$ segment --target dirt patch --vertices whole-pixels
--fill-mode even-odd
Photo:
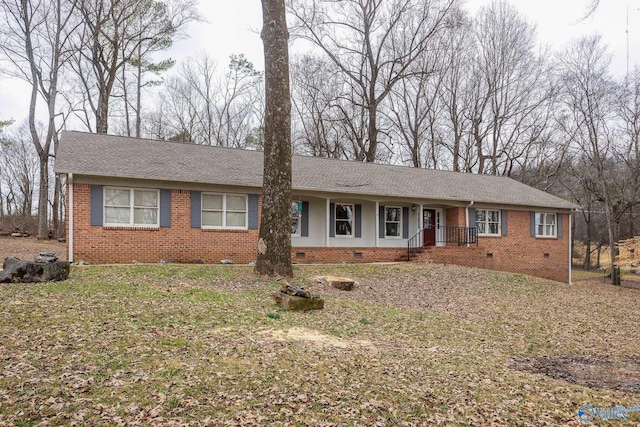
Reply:
[[[293,327],[287,330],[273,330],[263,331],[261,335],[272,339],[276,341],[302,341],[310,343],[316,346],[324,348],[329,347],[336,347],[344,349],[356,347],[370,346],[371,342],[364,340],[351,340],[349,341],[323,334],[318,331],[306,328],[298,327]]]
[[[524,359],[513,359],[513,367],[518,370],[533,373],[543,374],[556,379],[591,388],[614,390],[635,393],[640,393],[640,358],[633,358],[613,360],[591,356],[578,356],[565,355],[561,356],[546,356]]]
[[[16,237],[0,236],[0,261],[7,257],[16,257],[25,260],[33,260],[35,256],[44,251],[50,252],[54,252],[57,257],[61,260],[67,260],[66,243],[61,243],[56,240],[38,240],[32,237]]]

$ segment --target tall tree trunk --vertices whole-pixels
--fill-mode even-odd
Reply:
[[[291,110],[289,79],[288,42],[289,35],[286,23],[285,0],[262,0],[263,20],[262,38],[264,46],[265,64],[265,89],[266,93],[265,118],[263,197],[257,259],[255,270],[258,274],[293,277],[291,258]]]
[[[38,240],[48,239],[48,206],[49,200],[48,196],[49,188],[49,181],[48,154],[40,155],[40,180],[38,204]]]

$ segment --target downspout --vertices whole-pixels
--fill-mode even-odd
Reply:
[[[568,216],[569,216],[569,229],[568,238],[569,236],[568,243],[568,253],[569,251],[568,258],[569,262],[568,263],[568,283],[572,285],[572,242],[573,238],[572,233],[572,220],[573,214],[577,211],[573,210],[572,210]]]
[[[469,226],[470,228],[469,221],[469,208],[473,206],[474,205],[474,201],[472,200],[465,208],[465,226],[467,229],[468,230],[467,233],[469,233]],[[470,247],[469,236],[467,236],[467,247]]]
[[[68,260],[70,263],[74,263],[73,256],[73,244],[74,216],[74,207],[73,202],[74,202],[73,179],[73,173],[69,173],[67,177],[68,183],[68,191],[69,193],[68,198],[68,202],[69,208],[68,215],[69,229],[67,238],[68,244]]]

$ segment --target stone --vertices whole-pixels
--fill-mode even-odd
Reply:
[[[42,282],[67,280],[69,275],[70,267],[70,263],[66,261],[56,261],[44,263],[28,261],[24,261],[14,257],[6,257],[3,263],[3,271],[0,271],[0,283],[22,282],[25,283],[38,283]]]
[[[189,264],[204,264],[204,260],[202,259],[196,259],[188,261]]]
[[[345,291],[349,291],[353,290],[355,282],[351,279],[345,278],[335,278],[331,277],[327,279],[327,280],[330,286],[334,287],[333,288]]]
[[[36,256],[34,260],[35,260],[36,263],[47,263],[54,262],[58,260],[58,258],[56,257],[54,252],[41,252],[40,254]]]
[[[233,260],[229,259],[223,259],[219,261],[221,262],[219,263],[227,265],[234,264],[236,263]]]
[[[278,292],[274,293],[272,296],[274,300],[288,310],[305,311],[309,310],[322,309],[324,306],[324,300],[321,298],[304,289],[302,286],[285,283]]]
[[[75,265],[80,266],[85,266],[90,265],[89,263],[83,260],[79,260],[79,261],[75,263]]]

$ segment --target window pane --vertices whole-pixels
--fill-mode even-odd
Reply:
[[[148,191],[134,190],[134,206],[139,207],[158,207],[158,202],[157,198],[158,194],[157,191]]]
[[[130,206],[130,190],[117,189],[105,188],[105,206]]]
[[[486,220],[486,211],[484,210],[477,210],[476,213],[476,221],[478,222],[482,222]]]
[[[202,225],[205,226],[222,226],[222,212],[217,212],[203,211],[202,214]]]
[[[130,224],[130,208],[123,208],[105,207],[105,223],[112,224]]]
[[[336,208],[336,219],[351,219],[352,217],[352,206],[350,205],[343,205],[337,204],[335,210]]]
[[[232,211],[242,211],[242,212],[246,211],[246,198],[243,196],[227,196],[226,199],[227,204],[226,205],[226,209]]]
[[[401,215],[400,208],[386,208],[386,221],[397,222],[395,221],[400,221],[400,220]]]
[[[546,224],[555,224],[556,220],[555,222],[556,217],[555,214],[546,214]]]
[[[493,222],[499,222],[499,211],[487,211],[488,221]]]
[[[544,214],[540,213],[536,213],[535,216],[536,225],[539,225],[544,224]]]
[[[554,236],[555,234],[555,226],[553,225],[547,225],[546,228],[546,236]]]
[[[291,214],[292,218],[298,218],[300,213],[298,209],[298,202],[292,202],[291,207]]]
[[[219,195],[203,194],[202,197],[202,209],[209,210],[223,210],[223,196]]]
[[[157,225],[157,218],[158,210],[153,208],[135,208],[134,211],[134,224],[151,225]]]
[[[386,225],[386,236],[397,237],[401,236],[400,235],[400,230],[399,223],[393,223],[387,222]]]
[[[488,225],[489,229],[488,234],[498,234],[499,232],[497,223],[489,223]]]
[[[244,227],[245,225],[245,215],[244,213],[232,212],[228,212],[226,215],[226,226],[231,227]]]
[[[544,235],[544,226],[545,225],[541,224],[537,226],[537,235],[542,236]]]
[[[486,232],[486,223],[482,222],[477,222],[476,224],[478,231],[479,234],[485,234]]]
[[[352,229],[350,221],[343,221],[345,220],[339,221],[337,219],[336,224],[336,235],[343,235],[348,236],[352,235]]]
[[[299,233],[299,220],[297,219],[292,219],[292,229],[291,234],[296,235],[300,234]]]

